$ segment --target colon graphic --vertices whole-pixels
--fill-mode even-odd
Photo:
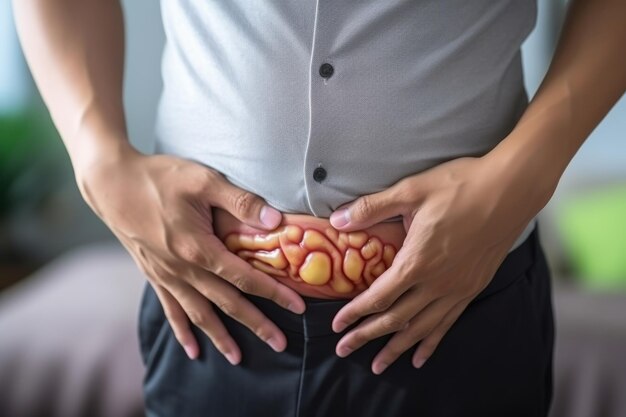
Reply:
[[[348,232],[340,232],[330,226],[323,231],[305,228],[295,225],[285,225],[269,233],[263,234],[250,234],[234,232],[227,235],[224,242],[227,248],[259,270],[277,277],[288,277],[297,282],[303,282],[315,286],[329,286],[338,293],[348,293],[356,289],[364,290],[391,265],[397,251],[394,245],[382,241],[377,236],[370,236],[366,231]]]

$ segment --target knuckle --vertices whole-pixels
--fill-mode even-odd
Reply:
[[[235,194],[233,198],[233,206],[236,212],[241,214],[246,215],[250,214],[254,204],[255,200],[255,196],[247,191],[242,191]]]
[[[204,311],[197,310],[193,310],[188,312],[188,316],[191,322],[195,324],[196,326],[201,327],[207,327],[208,324],[210,320],[209,319],[209,315]]]
[[[372,301],[371,305],[374,310],[374,311],[378,312],[386,310],[390,307],[391,303],[391,302],[384,297],[376,296]]]
[[[391,331],[396,331],[402,329],[404,325],[404,320],[403,320],[395,314],[388,313],[381,317],[381,325],[384,330]]]
[[[222,180],[224,178],[219,171],[209,166],[203,166],[202,173],[203,178],[207,185],[208,185],[216,181]]]
[[[219,277],[225,277],[226,271],[227,271],[226,266],[223,262],[213,262],[209,259],[208,261],[207,259],[207,266],[210,272],[214,274]]]
[[[208,189],[207,184],[205,172],[203,170],[193,167],[192,169],[187,171],[187,175],[186,176],[187,180],[183,186],[176,191],[180,192],[184,196],[196,196],[200,195]]]
[[[370,216],[373,211],[373,203],[370,197],[366,195],[361,198],[358,204],[352,209],[351,214],[356,220],[366,219]]]
[[[250,294],[255,292],[257,287],[255,283],[249,277],[243,276],[239,276],[234,279],[234,284],[237,288],[243,292]]]
[[[197,177],[197,183],[199,187],[199,192],[205,193],[210,190],[213,183],[216,179],[216,172],[209,167],[204,167],[200,171]]]
[[[398,201],[404,204],[411,203],[412,201],[412,195],[416,193],[411,192],[414,188],[410,182],[409,177],[405,177],[405,178],[399,181],[394,188],[393,192],[395,201]]]
[[[177,252],[179,257],[187,262],[195,264],[200,264],[204,262],[204,257],[202,251],[198,247],[198,246],[193,243],[184,243],[179,246]]]
[[[232,317],[234,317],[238,315],[240,310],[238,304],[239,304],[236,300],[226,299],[222,299],[217,302],[216,303],[217,307],[221,310],[226,314]]]

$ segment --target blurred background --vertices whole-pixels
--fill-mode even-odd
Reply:
[[[0,416],[141,416],[141,387],[142,369],[136,332],[140,294],[144,278],[110,232],[82,200],[75,183],[69,159],[29,74],[19,47],[8,0],[0,2]],[[555,350],[555,393],[551,416],[626,416],[626,181],[626,101],[623,97],[583,146],[566,171],[553,198],[539,215],[541,237],[553,275],[557,336]],[[160,56],[164,39],[158,2],[140,2],[124,1],[127,36],[125,102],[131,140],[141,151],[152,153],[155,110],[161,87]],[[536,28],[523,46],[526,87],[532,97],[549,65],[567,2],[539,0],[539,16]]]

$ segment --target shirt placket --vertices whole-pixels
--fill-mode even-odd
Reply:
[[[312,41],[311,60],[309,70],[309,132],[306,150],[304,168],[304,175],[307,200],[312,213],[316,216],[326,217],[331,214],[327,202],[329,179],[333,174],[333,168],[323,156],[328,154],[328,147],[332,145],[332,134],[333,130],[332,115],[332,106],[337,70],[337,61],[330,53],[331,47],[330,31],[324,30],[332,21],[327,14],[333,12],[325,0],[318,0],[316,6],[314,29]]]

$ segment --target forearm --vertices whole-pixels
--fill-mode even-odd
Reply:
[[[25,56],[37,86],[66,147],[77,176],[93,163],[106,158],[114,158],[120,150],[130,147],[127,138],[122,96],[124,57],[124,30],[122,10],[118,0],[14,0],[13,4],[16,26]]]
[[[538,91],[513,131],[487,155],[502,176],[502,180],[526,190],[529,196],[535,196],[540,210],[550,198],[567,166],[591,132],[626,90],[626,56],[623,52],[623,46],[626,39],[626,3],[622,0],[574,0],[571,4],[551,66]]]

